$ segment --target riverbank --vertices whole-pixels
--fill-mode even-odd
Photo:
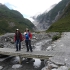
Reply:
[[[65,57],[64,55],[60,56],[57,56],[57,55],[53,57],[49,58],[48,62],[49,60],[49,62],[46,67],[41,70],[69,70],[70,68],[70,32],[63,32],[61,38],[53,42],[52,41],[51,47],[54,47],[53,50],[50,51],[55,51],[64,52],[65,53]],[[46,62],[47,64],[47,61]]]
[[[35,51],[42,51],[43,49],[44,51],[50,51],[54,49],[51,47],[51,44],[52,44],[52,37],[56,35],[59,35],[59,33],[33,33],[33,38],[32,38],[32,46],[34,51],[35,50]],[[7,34],[0,36],[0,47],[3,47],[4,48],[5,47],[5,48],[14,48],[14,49],[17,50],[15,49],[15,44],[13,40],[14,39],[14,33],[7,33]],[[26,48],[25,45],[24,41],[22,42],[22,49]],[[45,62],[45,66],[47,63]],[[23,33],[22,34],[23,34]],[[46,60],[45,61],[46,61]]]

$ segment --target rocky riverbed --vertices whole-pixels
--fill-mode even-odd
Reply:
[[[64,42],[64,37],[66,40],[65,35],[67,37],[68,35],[68,41],[69,39],[69,34],[66,33],[62,34],[62,38],[61,38],[56,41],[52,42],[52,37],[56,35],[57,35],[61,34],[57,32],[55,33],[56,32],[52,33],[46,33],[42,32],[44,33],[33,33],[32,44],[32,46],[33,50],[38,51],[43,51],[41,50],[46,51],[55,51],[59,50],[60,51],[58,52],[63,51],[59,49],[63,49],[64,44],[61,42]],[[41,69],[44,70],[68,70],[69,66],[69,62],[68,64],[66,63],[70,60],[67,59],[69,59],[68,55],[66,56],[61,56],[63,57],[55,56],[54,57],[47,59],[49,60],[44,60],[45,67]],[[0,47],[2,48],[6,47],[4,48],[12,48],[17,49],[15,48],[14,37],[14,33],[7,33],[4,35],[0,36]],[[22,42],[22,49],[27,48],[25,47],[25,43],[23,40]],[[62,47],[59,47],[60,46]]]
[[[49,60],[46,66],[47,67],[45,67],[41,70],[69,70],[70,68],[70,32],[66,32],[62,33],[62,34],[61,38],[53,42],[52,41],[51,47],[54,46],[53,50],[50,51],[56,51],[63,52],[65,53],[61,56],[57,56],[57,55],[53,57],[49,58]],[[60,54],[59,53],[59,55],[60,55]],[[50,61],[51,61],[51,62],[50,63]]]
[[[6,47],[11,48],[15,48],[14,35],[14,33],[7,33],[1,36],[0,37],[0,47]],[[52,38],[54,35],[58,35],[60,33],[34,33],[33,34],[32,33],[33,37],[31,42],[33,43],[31,43],[34,48],[34,46],[35,44],[42,41],[42,43],[44,39],[45,41],[51,39],[52,39]],[[22,43],[22,48],[25,48],[25,44],[23,40]],[[42,46],[45,46],[48,44],[51,43],[51,40],[49,42],[49,43],[43,43],[46,44]],[[23,36],[23,33],[22,34]]]

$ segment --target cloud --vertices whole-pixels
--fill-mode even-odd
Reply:
[[[54,4],[59,2],[60,1],[62,0],[0,0],[0,3],[6,4],[9,8],[16,10],[17,10],[23,14],[30,16],[32,16],[38,13],[41,13],[48,9],[50,6]]]

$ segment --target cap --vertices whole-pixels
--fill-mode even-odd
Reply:
[[[20,30],[18,29],[17,29],[15,30]]]
[[[26,33],[27,32],[24,32],[24,36]]]

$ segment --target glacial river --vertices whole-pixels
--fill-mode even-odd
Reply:
[[[43,67],[45,67],[44,61],[42,61],[39,59],[34,58],[32,59],[36,61],[33,61],[27,62],[27,59],[23,58],[22,61],[21,65],[20,63],[19,65],[19,57],[18,56],[14,57],[8,56],[9,57],[1,58],[0,59],[0,69],[3,70],[42,70]],[[45,40],[41,41],[35,44],[35,47],[37,48],[33,49],[38,51],[39,49],[39,52],[42,48],[42,44],[43,45],[49,41],[50,40]]]

